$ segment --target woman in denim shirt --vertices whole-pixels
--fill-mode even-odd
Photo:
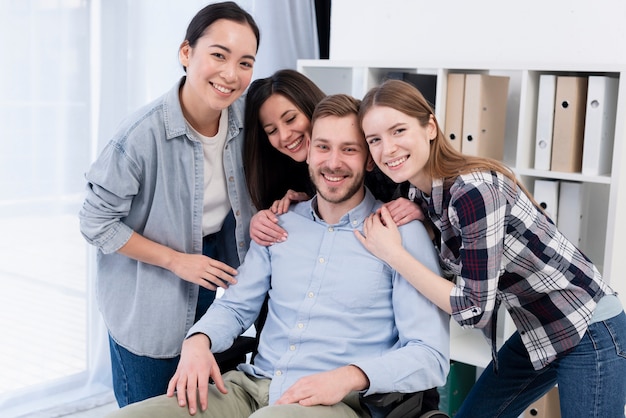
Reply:
[[[234,275],[249,245],[249,224],[253,209],[246,187],[242,161],[244,92],[250,83],[260,37],[258,27],[250,15],[233,2],[211,4],[199,11],[189,24],[185,38],[179,50],[179,59],[186,74],[169,92],[127,118],[87,173],[87,195],[80,213],[81,230],[87,241],[97,247],[97,297],[109,334],[115,396],[120,406],[165,393],[168,382],[175,372],[182,343],[187,331],[206,310],[215,297],[216,288],[236,283]]]

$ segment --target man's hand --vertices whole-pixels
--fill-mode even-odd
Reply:
[[[276,404],[288,404],[297,403],[304,406],[323,405],[333,405],[341,402],[346,395],[352,391],[356,391],[366,389],[369,385],[369,380],[362,370],[355,366],[349,365],[337,369],[308,376],[300,379],[293,385],[277,400]]]
[[[218,390],[226,395],[227,392],[219,368],[213,355],[210,350],[210,342],[208,337],[204,334],[195,334],[184,341],[182,348],[181,358],[176,371],[169,383],[166,396],[171,397],[176,393],[179,405],[182,407],[188,405],[190,415],[194,415],[197,411],[197,398],[199,393],[200,407],[202,411],[206,410],[208,405],[208,391],[209,379],[212,378]]]

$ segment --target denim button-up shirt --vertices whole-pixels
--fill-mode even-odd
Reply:
[[[134,231],[149,239],[181,252],[198,254],[202,252],[202,232],[204,169],[202,144],[190,134],[183,115],[178,92],[184,81],[184,77],[169,92],[126,119],[86,175],[88,186],[85,200],[79,215],[81,230],[87,241],[98,248],[97,277],[97,299],[107,327],[114,340],[135,354],[159,358],[178,356],[185,335],[194,321],[199,286],[181,279],[166,269],[136,261],[116,252],[126,243]],[[242,163],[244,99],[240,99],[228,108],[228,131],[223,155],[228,194],[236,221],[236,248],[231,248],[231,258],[242,260],[249,246],[249,223],[254,210],[247,191]]]
[[[369,377],[370,385],[367,394],[386,392],[412,392],[444,385],[449,367],[449,316],[418,292],[396,271],[367,251],[355,237],[354,230],[362,230],[364,219],[380,206],[369,191],[364,201],[333,225],[327,224],[315,214],[315,200],[299,203],[279,217],[280,223],[289,233],[289,240],[264,248],[253,242],[239,271],[237,284],[228,288],[221,299],[215,301],[203,318],[190,330],[190,335],[199,331],[210,337],[213,351],[218,352],[228,348],[235,337],[249,327],[255,319],[268,293],[269,295],[268,315],[262,331],[254,365],[240,365],[240,369],[252,375],[271,378],[269,403],[273,404],[283,393],[301,377],[351,364],[358,366]],[[415,221],[400,227],[402,241],[408,251],[430,269],[439,273],[437,254],[422,223]]]

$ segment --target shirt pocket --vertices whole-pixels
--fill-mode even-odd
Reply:
[[[346,309],[360,309],[371,308],[379,300],[391,297],[385,293],[385,289],[391,291],[392,283],[391,270],[383,263],[372,260],[354,259],[347,258],[342,261],[340,268],[336,272],[331,270],[326,277],[325,284],[329,293],[329,298],[333,303],[341,306]]]

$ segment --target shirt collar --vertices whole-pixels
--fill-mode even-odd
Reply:
[[[183,114],[182,107],[180,100],[180,91],[186,80],[186,76],[182,76],[180,80],[166,93],[163,99],[163,104],[164,120],[167,138],[170,139],[181,136],[190,132]],[[227,142],[237,136],[243,128],[244,108],[245,99],[243,95],[233,103],[228,109],[228,127]]]
[[[335,226],[348,226],[354,229],[360,228],[364,222],[364,220],[380,206],[380,202],[377,202],[373,195],[366,186],[365,191],[365,196],[361,203],[344,215]],[[318,197],[316,194],[313,198],[303,204],[303,212],[305,211],[311,219],[318,223],[327,224],[317,213],[317,201]]]
[[[435,178],[432,182],[432,186],[429,205],[439,217],[443,214],[444,185],[444,181],[440,178]]]

